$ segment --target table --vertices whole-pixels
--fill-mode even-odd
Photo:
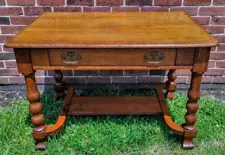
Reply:
[[[119,115],[123,114],[132,115],[138,114],[142,115],[157,114],[162,114],[166,124],[175,133],[183,136],[183,141],[182,146],[185,148],[194,148],[193,138],[196,138],[196,113],[199,107],[198,101],[200,97],[200,87],[203,74],[207,69],[211,47],[218,45],[218,42],[196,23],[185,12],[162,12],[142,13],[138,12],[134,13],[95,13],[44,13],[33,23],[27,27],[4,45],[8,47],[14,48],[18,69],[18,71],[24,75],[27,91],[27,98],[30,103],[30,111],[32,115],[32,122],[34,125],[32,136],[37,143],[36,148],[42,150],[46,149],[45,140],[47,136],[53,135],[62,129],[66,121],[67,115]],[[141,97],[135,96],[129,97],[125,96],[117,97],[73,97],[73,88],[63,82],[63,76],[60,70],[169,70],[167,83],[156,86],[157,97],[151,97],[147,96]],[[44,115],[41,113],[42,105],[39,100],[40,94],[37,88],[35,80],[35,70],[55,70],[55,92],[59,98],[64,96],[65,90],[67,93],[59,117],[54,125],[44,125]],[[172,119],[169,112],[166,98],[173,99],[176,86],[176,69],[187,69],[192,71],[190,86],[188,93],[187,112],[185,116],[185,123],[181,125],[175,123]],[[162,92],[166,89],[166,93]]]

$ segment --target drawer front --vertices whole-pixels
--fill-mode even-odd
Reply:
[[[176,51],[176,49],[49,49],[49,53],[50,65],[55,66],[110,66],[147,66],[145,65],[154,66],[166,66],[175,65]]]

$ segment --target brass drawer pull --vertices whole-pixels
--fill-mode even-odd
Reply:
[[[162,62],[164,58],[164,54],[159,52],[153,52],[149,53],[146,53],[144,56],[144,60],[149,64],[158,64]]]
[[[73,52],[66,52],[68,53],[64,53],[61,55],[61,59],[65,64],[72,65],[77,64],[82,58],[82,57],[79,53]]]

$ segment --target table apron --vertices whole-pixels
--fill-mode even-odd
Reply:
[[[128,70],[154,70],[177,69],[193,69],[194,59],[196,48],[178,48],[180,49],[173,48],[175,49],[30,49],[30,54],[32,62],[33,69],[38,70],[92,70],[121,70],[119,69]]]

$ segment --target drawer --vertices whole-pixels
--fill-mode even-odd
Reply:
[[[144,66],[148,65],[153,66],[166,66],[175,65],[176,53],[176,49],[49,49],[49,57],[50,65],[55,66],[68,66],[66,65],[75,66],[128,66]]]

